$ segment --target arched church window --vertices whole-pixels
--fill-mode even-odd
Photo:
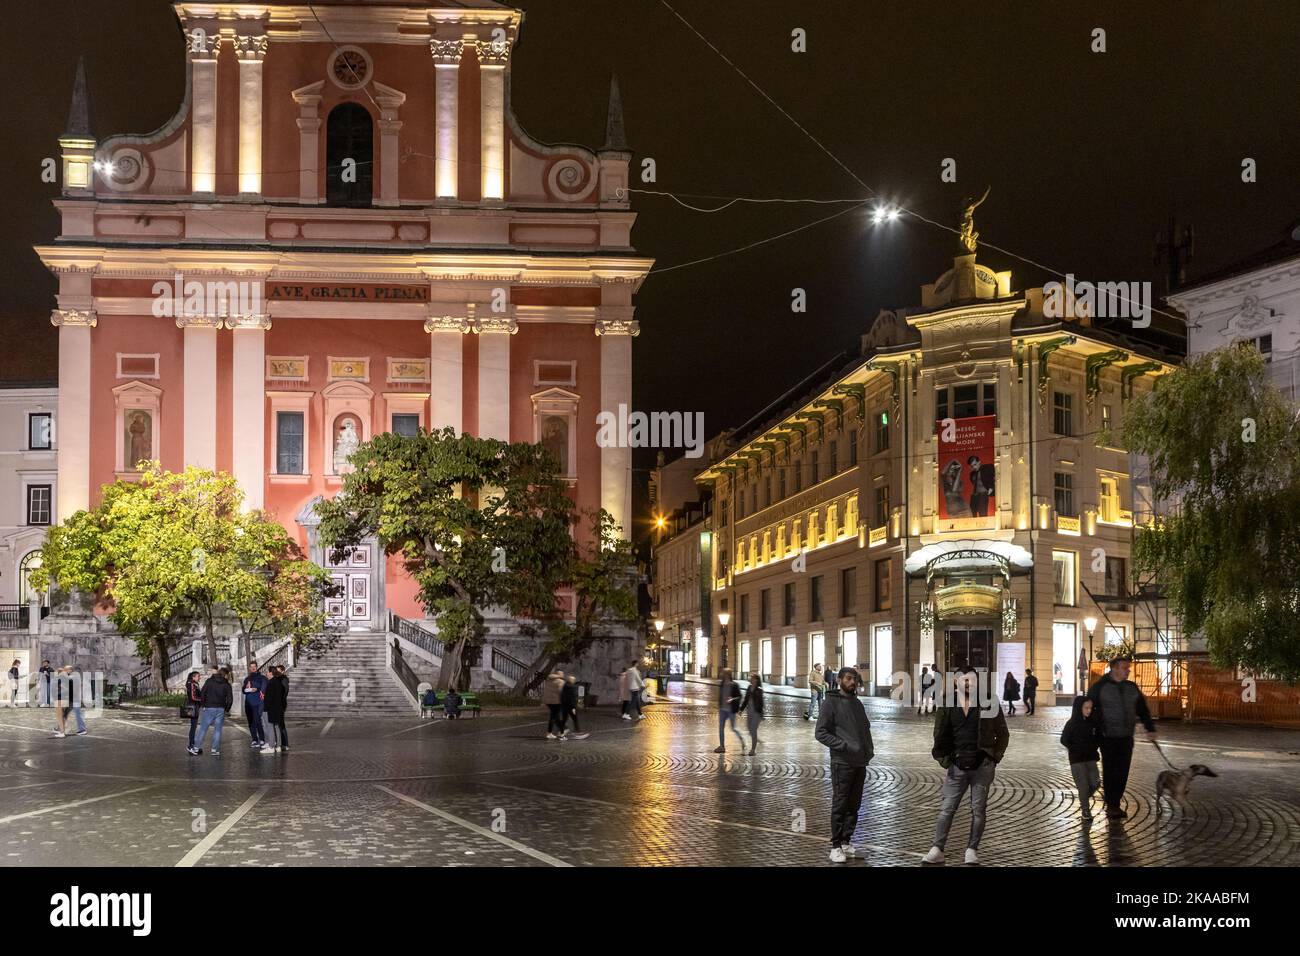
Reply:
[[[373,172],[374,168],[373,125],[371,117],[365,108],[355,103],[341,103],[330,112],[327,123],[326,144],[326,188],[327,204],[333,206],[370,206],[373,199]]]

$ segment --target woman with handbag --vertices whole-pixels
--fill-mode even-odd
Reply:
[[[200,672],[196,670],[190,672],[186,679],[185,690],[185,700],[182,704],[180,709],[182,717],[189,717],[190,721],[189,738],[189,748],[194,749],[194,741],[201,705]]]

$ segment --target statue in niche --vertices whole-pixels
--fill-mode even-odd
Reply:
[[[152,421],[150,413],[143,410],[135,409],[127,412],[124,470],[131,470],[136,468],[139,462],[151,460],[153,456],[152,441]]]
[[[543,419],[542,438],[541,444],[556,460],[559,464],[559,474],[564,477],[569,475],[569,443],[568,436],[569,424],[566,418],[555,416],[547,416]]]
[[[348,461],[350,457],[357,449],[360,444],[355,422],[352,418],[344,418],[337,434],[334,449],[334,474],[345,474],[353,470]]]

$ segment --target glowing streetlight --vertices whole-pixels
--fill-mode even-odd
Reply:
[[[878,224],[895,221],[900,217],[900,212],[896,207],[886,206],[879,206],[875,208],[872,217],[873,223]]]
[[[657,619],[653,622],[657,632],[662,633],[665,627],[665,621],[662,619]]]

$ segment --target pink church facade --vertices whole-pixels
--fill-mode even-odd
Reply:
[[[631,343],[638,332],[633,299],[652,264],[633,250],[621,108],[613,88],[605,146],[598,150],[539,144],[521,130],[510,111],[511,57],[523,14],[490,0],[461,3],[287,3],[175,3],[188,63],[183,103],[175,117],[153,134],[97,139],[91,131],[81,73],[62,150],[61,235],[36,251],[58,279],[59,411],[58,514],[66,516],[97,503],[102,485],[132,475],[137,459],[156,459],[173,471],[192,464],[234,474],[252,507],[271,511],[319,561],[310,505],[339,491],[349,449],[380,432],[449,427],[483,437],[544,443],[556,453],[579,508],[607,508],[627,531],[631,517],[631,450],[596,445],[597,415],[631,403]],[[360,630],[382,627],[384,610],[419,615],[412,584],[371,542],[334,568],[348,595],[330,607],[331,616]]]

